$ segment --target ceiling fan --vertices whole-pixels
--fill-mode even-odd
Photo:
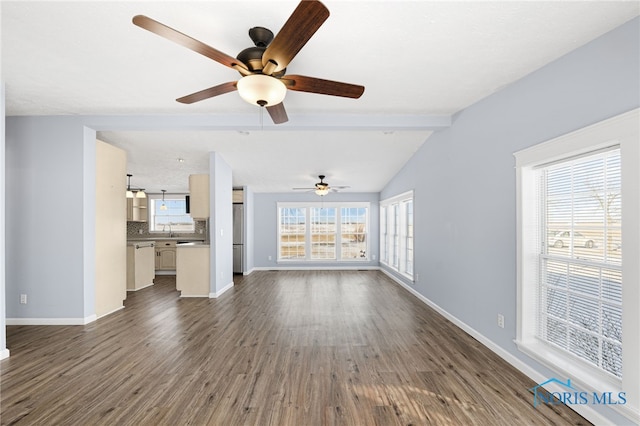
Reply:
[[[293,190],[301,190],[314,191],[317,195],[322,196],[327,195],[331,191],[338,192],[338,190],[343,189],[349,188],[349,186],[336,186],[330,187],[328,182],[324,182],[326,175],[319,175],[320,182],[315,183],[315,187],[303,188],[293,188]]]
[[[299,75],[285,75],[286,67],[329,16],[329,10],[318,0],[302,0],[276,36],[268,29],[261,27],[254,27],[249,30],[249,35],[255,46],[243,50],[234,58],[218,50],[146,16],[138,15],[133,18],[133,23],[138,26],[205,56],[237,71],[243,76],[240,80],[223,83],[177,99],[178,102],[189,104],[237,90],[242,98],[248,102],[266,108],[274,124],[280,124],[289,120],[283,103],[287,90],[291,90],[350,98],[359,98],[364,91],[364,86]]]

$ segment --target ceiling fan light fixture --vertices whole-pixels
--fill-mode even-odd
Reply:
[[[329,190],[328,187],[322,187],[324,188],[319,188],[315,190],[315,193],[320,196],[324,196],[328,194]]]
[[[241,97],[250,104],[262,106],[273,106],[281,103],[284,99],[286,95],[287,89],[283,82],[276,78],[268,75],[258,74],[252,74],[241,78],[237,83],[237,88]]]

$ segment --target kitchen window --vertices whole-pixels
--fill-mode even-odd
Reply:
[[[154,232],[179,233],[191,233],[195,231],[194,221],[186,211],[186,202],[183,195],[181,198],[166,196],[163,202],[162,196],[157,194],[148,194],[149,200],[149,231]],[[161,208],[164,205],[166,209]]]
[[[278,203],[278,261],[357,261],[368,260],[368,253],[369,203]]]
[[[640,185],[638,131],[640,115],[635,110],[516,153],[517,205],[517,345],[520,350],[586,390],[600,392],[620,390],[627,393],[627,404],[615,408],[625,415],[637,416],[640,399],[640,372],[636,364],[640,356],[640,312],[638,308],[640,268],[637,261],[640,250],[640,205],[637,194]]]

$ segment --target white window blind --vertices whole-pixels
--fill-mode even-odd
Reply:
[[[558,162],[538,169],[539,227],[540,248],[539,265],[540,274],[537,295],[537,338],[567,352],[618,378],[622,377],[622,316],[621,161],[619,148]]]

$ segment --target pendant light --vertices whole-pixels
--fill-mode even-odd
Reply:
[[[132,191],[131,192],[130,181],[132,174],[127,174],[128,181],[127,185],[126,194],[126,198],[134,198],[134,195]]]
[[[166,190],[161,190],[162,194],[162,205],[160,206],[160,210],[167,210],[167,207],[165,203],[165,194]]]
[[[146,198],[146,193],[144,192],[144,188],[131,188],[130,182],[132,175],[133,174],[127,174],[127,179],[126,198]]]

